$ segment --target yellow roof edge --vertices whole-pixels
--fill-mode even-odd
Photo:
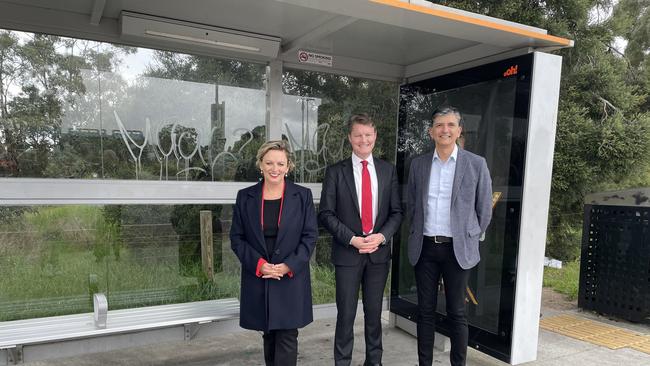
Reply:
[[[404,2],[397,0],[367,0],[370,2],[394,7],[417,12],[427,14],[438,17],[493,29],[520,35],[536,39],[552,42],[565,47],[573,47],[573,40],[563,38],[546,34],[543,34],[528,30],[515,27],[510,25],[502,24],[489,20],[473,18],[465,15],[439,9],[435,9],[419,5]]]

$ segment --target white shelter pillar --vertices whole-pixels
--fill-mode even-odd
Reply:
[[[534,55],[529,114],[529,126],[523,187],[521,220],[513,321],[511,364],[515,365],[536,360],[537,352],[543,276],[543,266],[550,194],[559,95],[562,57],[535,51]]]

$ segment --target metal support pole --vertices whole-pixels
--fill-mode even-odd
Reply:
[[[301,100],[301,140],[300,144],[301,148],[300,161],[301,161],[300,168],[300,182],[304,182],[304,163],[305,141],[305,99],[304,96]]]
[[[279,140],[282,136],[282,101],[283,97],[282,82],[282,61],[278,60],[269,61],[267,68],[266,97],[267,104],[266,135],[267,140]]]

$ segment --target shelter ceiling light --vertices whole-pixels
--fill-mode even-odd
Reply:
[[[146,30],[145,34],[152,36],[185,41],[217,46],[249,51],[260,52],[260,48],[232,43],[199,38],[194,37],[175,34],[150,30]]]
[[[149,44],[157,46],[168,47],[172,49],[177,48],[181,45],[185,45],[184,50],[202,52],[219,56],[242,57],[266,61],[277,58],[281,41],[279,37],[196,23],[144,14],[122,11],[121,16],[121,38],[133,40],[138,44]]]

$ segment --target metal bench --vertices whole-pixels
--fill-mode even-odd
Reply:
[[[239,303],[236,298],[225,299],[108,311],[106,325],[103,329],[95,326],[94,313],[89,313],[4,322],[0,322],[0,365],[8,365],[34,361],[41,359],[70,356],[82,353],[95,352],[180,339],[191,340],[200,333],[204,335],[224,334],[237,328],[237,318],[239,314]],[[133,333],[138,333],[138,337],[133,337]]]

